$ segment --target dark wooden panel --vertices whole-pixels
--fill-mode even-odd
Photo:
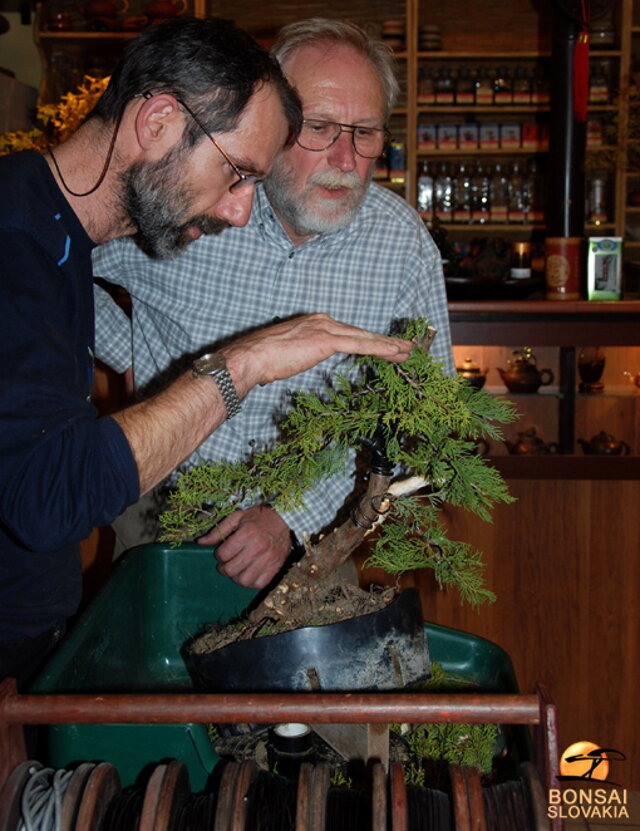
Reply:
[[[640,456],[581,456],[559,455],[510,455],[491,458],[491,463],[498,468],[506,479],[566,479],[589,480],[615,480],[640,479]]]
[[[425,619],[483,636],[505,648],[513,660],[521,690],[529,693],[537,680],[547,683],[557,703],[561,748],[582,739],[622,750],[628,759],[616,767],[614,780],[631,789],[640,781],[640,722],[636,717],[638,687],[640,683],[640,524],[637,516],[640,503],[640,482],[606,481],[516,481],[509,483],[518,503],[496,509],[493,524],[487,524],[459,509],[447,511],[451,537],[468,541],[484,553],[487,585],[498,595],[495,603],[476,610],[461,606],[456,592],[440,592],[429,572],[414,572],[402,578],[402,584],[419,586]],[[362,574],[363,583],[386,578],[370,569]]]
[[[640,301],[598,302],[577,301],[573,302],[532,301],[516,302],[479,302],[451,302],[449,306],[453,343],[463,345],[517,345],[525,343],[535,346],[613,345],[618,346],[637,345],[640,326]]]

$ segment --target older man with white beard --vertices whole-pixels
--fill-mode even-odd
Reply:
[[[94,253],[94,274],[126,288],[132,297],[132,326],[103,294],[97,305],[97,355],[120,372],[133,367],[136,389],[144,395],[178,371],[192,356],[248,329],[310,311],[322,311],[351,324],[386,334],[404,320],[424,316],[439,330],[431,351],[449,373],[454,372],[441,256],[416,212],[400,197],[371,182],[373,167],[388,141],[387,123],[398,92],[393,59],[386,47],[351,24],[315,18],[284,27],[272,51],[303,101],[304,124],[296,144],[279,156],[267,180],[257,189],[249,224],[195,242],[176,260],[159,263],[126,241],[115,241]],[[330,525],[353,488],[353,471],[338,474],[308,495],[306,508],[281,516],[267,505],[246,505],[199,541],[204,545],[216,544],[220,571],[245,586],[263,588],[280,569],[293,544],[303,533],[316,534]],[[295,390],[323,390],[326,377],[350,365],[337,356],[290,380],[255,389],[243,404],[243,410],[205,441],[188,460],[187,467],[208,459],[242,459],[277,435],[277,421]],[[154,538],[143,526],[141,507],[130,512],[127,529],[117,528],[124,548]]]

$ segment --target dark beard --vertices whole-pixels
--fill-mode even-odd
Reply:
[[[197,227],[205,234],[218,234],[230,226],[226,221],[204,215],[187,216],[191,201],[189,190],[179,183],[179,172],[185,153],[176,147],[163,159],[156,162],[138,163],[131,166],[123,175],[123,206],[137,230],[134,238],[140,247],[150,256],[157,259],[171,259],[177,257],[193,239],[187,229]]]

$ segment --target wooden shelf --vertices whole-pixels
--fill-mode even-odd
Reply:
[[[74,41],[98,40],[102,41],[117,40],[131,38],[136,36],[141,32],[137,31],[125,32],[126,31],[101,32],[75,31],[55,32],[41,31],[38,36],[40,40],[49,41]]]
[[[466,105],[462,104],[450,105],[445,105],[432,104],[428,105],[418,105],[417,109],[418,113],[427,113],[432,114],[445,113],[449,114],[454,113],[488,113],[493,114],[524,113],[533,114],[549,112],[549,106],[539,106],[528,104],[486,105]]]
[[[572,347],[576,345],[635,346],[640,342],[640,300],[606,301],[558,301],[534,300],[530,301],[457,301],[449,303],[449,309],[453,343],[457,345],[518,345],[525,343],[535,346],[563,346]]]
[[[576,456],[556,454],[540,455],[514,455],[489,457],[490,463],[497,468],[505,479],[563,479],[586,480],[640,480],[640,456]]]
[[[549,149],[527,149],[521,148],[497,148],[493,149],[481,148],[459,149],[454,147],[450,150],[446,149],[425,150],[418,149],[417,154],[418,157],[454,157],[477,156],[493,156],[497,155],[501,156],[520,155],[537,155],[547,153]]]
[[[527,149],[521,148],[497,148],[493,149],[481,148],[460,149],[456,148],[449,149],[440,149],[430,150],[418,149],[416,154],[419,158],[428,157],[455,157],[478,156],[486,156],[535,155],[547,153],[549,149]]]
[[[418,59],[433,60],[489,60],[493,62],[500,60],[525,60],[548,59],[551,55],[546,51],[521,51],[489,52],[467,51],[441,51],[418,51],[417,55]],[[623,51],[617,49],[608,50],[591,48],[589,57],[594,60],[601,58],[620,57]],[[640,31],[640,27],[632,27],[632,32]]]
[[[422,59],[433,60],[444,59],[459,60],[490,60],[494,62],[497,60],[509,60],[549,58],[551,53],[545,51],[541,52],[537,51],[519,51],[497,52],[459,51],[444,51],[418,51],[417,57]]]
[[[536,230],[544,230],[544,224],[494,224],[486,223],[482,224],[448,223],[441,223],[441,227],[449,231],[489,232],[493,233],[526,232],[530,232]]]
[[[486,223],[482,224],[470,223],[441,223],[442,227],[449,231],[460,231],[502,233],[539,231],[545,229],[545,225],[541,223],[537,224],[515,223],[496,224]],[[585,231],[592,236],[596,236],[595,232],[611,233],[615,228],[614,223],[608,223],[597,226],[593,225],[587,225]],[[430,218],[422,216],[423,220],[428,223]],[[625,242],[625,246],[630,243]]]

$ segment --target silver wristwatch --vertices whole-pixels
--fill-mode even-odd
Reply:
[[[193,364],[193,375],[197,377],[207,375],[213,378],[219,389],[227,411],[227,418],[231,418],[240,412],[241,406],[233,381],[227,367],[225,357],[219,353],[208,353],[195,360]]]

